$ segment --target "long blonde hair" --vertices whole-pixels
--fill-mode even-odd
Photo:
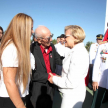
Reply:
[[[30,42],[31,30],[33,23],[33,19],[29,16],[23,13],[20,13],[15,16],[14,17],[10,23],[7,29],[1,42],[0,49],[0,61],[2,65],[1,58],[3,51],[6,47],[7,46],[12,42],[16,46],[17,50],[18,58],[18,63],[19,63],[17,72],[18,76],[18,81],[22,82],[21,81],[21,80],[23,81],[23,85],[24,89],[23,90],[24,92],[28,83],[28,79],[30,72],[31,68],[30,59]],[[8,40],[9,42],[7,45]],[[22,76],[22,79],[21,78]]]

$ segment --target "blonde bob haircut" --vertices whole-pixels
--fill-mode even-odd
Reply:
[[[21,84],[19,83],[23,81],[23,89],[24,87],[23,92],[24,92],[28,83],[28,79],[31,71],[30,56],[30,44],[31,30],[33,23],[33,19],[29,16],[23,13],[20,13],[15,16],[14,17],[10,23],[2,39],[0,47],[0,61],[2,66],[1,58],[3,51],[6,47],[7,46],[11,43],[12,43],[16,46],[18,57],[18,66],[17,73],[18,77],[17,80],[18,86]]]
[[[75,41],[74,40],[75,44],[83,42],[83,41],[85,38],[85,33],[83,29],[79,26],[75,25],[70,25],[65,27],[65,32],[68,30],[70,30],[71,34],[70,35],[74,36],[76,40]]]

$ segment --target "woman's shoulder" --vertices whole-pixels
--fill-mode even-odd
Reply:
[[[9,59],[9,57],[12,58],[17,57],[17,49],[15,45],[13,44],[15,43],[10,43],[10,45],[9,43],[3,51],[2,55],[2,59],[3,58],[8,56]]]
[[[13,44],[15,43],[11,43],[7,45],[3,52],[7,52],[10,53],[18,51],[17,50],[15,45]]]
[[[1,58],[3,67],[18,67],[18,59],[17,50],[14,44],[13,43],[9,43],[11,44],[7,45],[2,54]]]
[[[75,50],[73,54],[72,55],[72,60],[73,58],[77,59],[88,58],[89,56],[89,54],[85,47],[80,48],[82,47],[78,48],[80,49]]]

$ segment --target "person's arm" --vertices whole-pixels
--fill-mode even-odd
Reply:
[[[18,88],[15,82],[15,80],[17,72],[17,68],[15,67],[3,67],[3,72],[4,82],[8,93],[10,98],[15,106],[17,108],[26,108],[20,96]]]
[[[100,64],[101,60],[100,56],[101,48],[101,44],[98,48],[97,53],[96,55],[94,64],[93,69],[92,81],[93,83],[92,82],[93,89],[95,92],[97,88],[98,90],[98,80],[99,80],[98,76],[100,72]]]
[[[43,71],[40,69],[35,69],[37,70],[32,70],[32,81],[35,81],[33,82],[37,81],[42,83],[46,83],[48,78],[48,73],[44,71]]]
[[[88,70],[89,62],[89,58],[87,54],[83,53],[83,50],[82,52],[79,50],[80,53],[75,54],[77,53],[75,53],[73,57],[73,54],[69,65],[69,70],[67,65],[67,69],[64,69],[68,71],[67,76],[65,77],[60,77],[54,76],[52,79],[54,84],[55,84],[61,88],[75,88],[79,85],[82,80],[83,79],[84,79],[87,74]]]
[[[36,64],[35,64],[35,59],[32,53],[31,53],[31,69],[32,69],[32,73],[31,76],[32,76],[32,79],[31,79],[32,81],[37,81],[42,83],[46,83],[48,76],[47,72],[43,72],[43,70],[41,70],[42,68],[39,67],[38,69],[37,66],[35,66]],[[40,66],[41,64],[39,64]],[[37,65],[38,65],[38,64]],[[42,73],[43,72],[43,73]]]
[[[54,56],[55,64],[60,65],[62,65],[62,60],[59,54],[57,53],[55,48],[53,44],[51,44],[52,48],[53,48]]]
[[[93,54],[94,56],[93,52],[94,54],[94,49],[95,45],[94,47],[95,44],[91,44],[89,52],[89,64],[92,65],[93,65],[93,61],[94,57]]]

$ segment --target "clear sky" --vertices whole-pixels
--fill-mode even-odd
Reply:
[[[64,33],[64,27],[68,25],[77,25],[81,26],[84,30],[86,34],[86,37],[84,41],[85,45],[88,41],[96,42],[96,35],[99,34],[104,34],[105,24],[106,6],[106,0],[0,0],[0,26],[2,26],[4,30],[6,30],[10,22],[15,15],[19,13],[25,13],[29,15],[33,18],[34,22],[34,31],[38,25],[44,25],[50,29],[50,30],[54,35],[53,39],[56,39],[57,36],[59,36]]]

